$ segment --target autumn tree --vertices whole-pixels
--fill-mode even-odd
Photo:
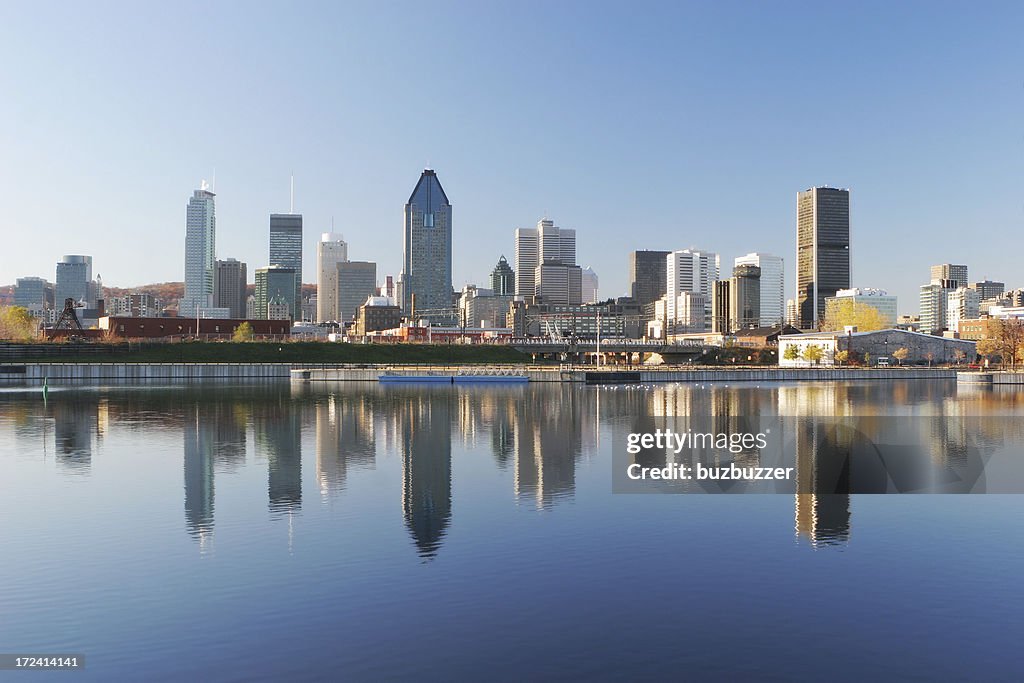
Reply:
[[[21,306],[0,307],[0,339],[23,342],[32,340],[37,336],[38,322],[27,309]]]
[[[800,356],[800,350],[794,345],[788,345],[783,353],[783,357],[787,360],[797,360]]]
[[[977,351],[980,355],[992,358],[999,358],[1003,365],[1009,364],[1014,367],[1018,360],[1024,361],[1024,322],[1016,320],[989,319],[986,323],[983,338],[977,342]]]
[[[846,364],[849,359],[849,351],[845,350],[840,350],[835,352],[834,357],[835,361],[842,364]]]
[[[812,364],[816,365],[820,362],[824,355],[824,350],[818,345],[812,344],[805,347],[803,351],[803,359]]]
[[[252,325],[247,321],[241,323],[234,331],[232,335],[232,340],[236,342],[246,342],[251,341],[254,337],[254,331]]]
[[[902,362],[908,357],[909,353],[908,348],[902,347],[892,353],[893,358],[897,360],[898,364],[902,365]]]
[[[857,301],[848,297],[842,297],[828,301],[822,326],[823,331],[843,331],[846,326],[855,326],[858,331],[870,331],[884,329],[886,325],[886,320],[877,308],[867,303]]]

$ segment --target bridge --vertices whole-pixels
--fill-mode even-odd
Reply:
[[[542,337],[523,337],[510,339],[508,344],[518,351],[531,354],[535,358],[547,358],[556,357],[562,360],[575,360],[583,363],[588,358],[595,359],[599,355],[607,362],[617,364],[642,364],[648,355],[657,353],[667,362],[682,362],[694,360],[702,356],[709,347],[695,340],[668,343],[662,340],[614,338],[598,339],[585,339]]]

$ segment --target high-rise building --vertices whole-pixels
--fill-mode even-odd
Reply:
[[[495,295],[501,296],[515,294],[515,273],[507,261],[503,254],[491,274],[491,288]]]
[[[737,257],[734,261],[734,266],[751,265],[760,267],[760,319],[759,326],[768,327],[778,326],[785,322],[786,306],[784,279],[784,260],[780,257],[765,253],[754,252],[743,256]]]
[[[638,304],[649,320],[654,315],[653,304],[666,294],[667,273],[666,275],[668,251],[642,250],[630,253],[629,262],[630,295]]]
[[[257,268],[255,272],[255,295],[254,310],[256,319],[268,319],[269,312],[268,308],[272,299],[279,297],[288,304],[288,318],[295,320],[296,310],[292,308],[296,299],[295,293],[296,281],[295,272],[293,268],[272,265],[264,267]]]
[[[945,328],[958,333],[961,320],[977,319],[980,315],[980,293],[975,289],[967,287],[959,287],[947,294]]]
[[[731,329],[731,315],[729,310],[731,281],[730,279],[715,281],[713,285],[712,298],[712,319],[711,332],[718,334],[728,334]]]
[[[719,278],[720,268],[720,258],[718,254],[694,249],[671,251],[666,258],[666,288],[668,325],[670,330],[686,318],[677,308],[681,293],[686,292],[702,295],[705,306],[705,320],[702,328],[696,331],[711,329],[713,284]]]
[[[733,276],[726,280],[719,280],[714,283],[712,299],[712,320],[711,331],[715,333],[729,334],[738,330],[758,327],[760,323],[760,267],[748,264],[741,264],[734,268]]]
[[[229,317],[236,319],[244,318],[246,314],[247,282],[247,265],[233,258],[215,261],[214,276],[213,308],[225,308],[229,310]]]
[[[1005,283],[988,280],[972,283],[968,287],[977,291],[981,300],[984,300],[1003,296],[1005,289]]]
[[[733,276],[730,280],[729,307],[731,331],[759,327],[761,319],[760,303],[761,299],[761,278],[762,272],[759,266],[748,264],[742,264],[734,267]]]
[[[337,298],[338,287],[337,280],[338,271],[337,264],[348,260],[347,244],[340,235],[328,232],[322,234],[317,246],[317,311],[316,318],[317,322],[339,321]]]
[[[291,315],[293,320],[300,320],[302,308],[302,243],[303,219],[301,214],[288,213],[290,214],[271,214],[269,230],[269,262],[271,266],[279,266],[293,269],[295,282],[293,299],[289,301]]]
[[[968,269],[967,265],[947,264],[931,265],[930,272],[930,284],[921,286],[919,298],[920,310],[920,332],[928,334],[938,334],[947,328],[947,306],[950,294],[954,292],[959,288],[968,286]]]
[[[409,316],[415,308],[417,318],[427,318],[436,323],[452,324],[455,319],[452,282],[452,207],[434,171],[425,168],[406,204],[404,212],[404,247],[403,268],[399,278],[399,296],[403,310]]]
[[[948,297],[956,288],[947,286],[951,281],[947,280],[938,280],[921,286],[919,295],[920,315],[919,331],[926,334],[938,334],[945,328],[946,320],[946,308]]]
[[[850,190],[824,187],[814,187],[797,194],[797,286],[796,295],[801,329],[816,329],[824,316],[825,298],[833,296],[840,289],[848,289],[851,285],[850,223]]]
[[[581,271],[581,299],[584,304],[599,302],[599,279],[596,273],[592,268],[588,266]]]
[[[203,181],[200,189],[194,191],[186,210],[185,252],[184,269],[184,295],[179,303],[179,315],[186,317],[196,316],[197,309],[211,307],[214,290],[214,268],[216,239],[215,194],[208,189],[207,183]]]
[[[553,305],[558,304],[574,306],[582,304],[582,269],[577,265],[553,262],[539,264],[535,269],[535,281],[534,300],[538,303]]]
[[[91,307],[95,302],[90,301],[93,294],[92,257],[85,255],[65,255],[56,265],[55,292],[55,310],[63,309],[65,299],[70,298],[77,302],[84,301]]]
[[[569,266],[576,266],[576,231],[572,229],[563,229],[554,225],[553,221],[545,218],[540,220],[535,228],[516,228],[515,233],[515,262],[516,294],[523,297],[535,296],[538,288],[537,277],[537,267],[546,264],[557,264]]]
[[[52,301],[48,302],[48,291],[50,284],[44,278],[34,277],[26,277],[16,279],[14,294],[14,305],[23,307],[36,317],[41,317],[46,310],[52,308]],[[52,290],[49,296],[52,300]]]
[[[939,281],[950,281],[948,286],[954,289],[960,287],[964,287],[968,286],[968,269],[967,265],[946,264],[931,265],[930,272],[930,278],[932,282]]]
[[[368,297],[376,295],[376,263],[372,262],[350,261],[343,261],[336,264],[336,273],[337,288],[336,295],[338,314],[337,320],[342,323],[348,323],[355,319],[359,306],[365,303]]]

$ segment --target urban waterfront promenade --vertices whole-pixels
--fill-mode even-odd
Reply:
[[[613,383],[724,382],[854,381],[865,380],[950,380],[958,377],[956,368],[798,368],[754,367],[737,368],[660,366],[656,367],[622,366],[602,367],[571,365],[450,365],[254,363],[43,363],[0,363],[0,382],[7,385],[19,385],[110,382],[287,380],[304,382],[331,381],[377,382],[382,374],[417,375],[426,374],[448,376],[492,374],[513,374],[526,377],[532,382],[559,382],[601,384]],[[961,376],[984,376],[996,384],[1024,384],[1024,373],[997,372],[977,373],[960,372]]]

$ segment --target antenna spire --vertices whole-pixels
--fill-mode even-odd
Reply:
[[[290,209],[289,213],[294,215],[294,175],[293,172],[291,176],[290,187]]]

